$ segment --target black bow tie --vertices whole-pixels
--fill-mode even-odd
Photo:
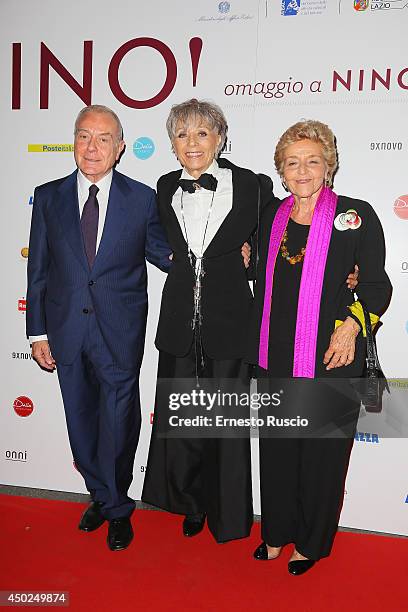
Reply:
[[[213,191],[216,191],[218,181],[212,174],[204,173],[197,180],[181,179],[180,178],[178,182],[183,191],[187,191],[190,193],[194,193],[198,189],[202,188]]]

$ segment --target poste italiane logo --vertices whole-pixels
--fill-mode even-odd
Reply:
[[[73,152],[74,148],[73,144],[28,144],[28,152],[39,153],[54,153]]]
[[[34,409],[34,406],[32,400],[26,396],[18,396],[14,401],[13,406],[14,410],[18,416],[23,417],[30,416]]]

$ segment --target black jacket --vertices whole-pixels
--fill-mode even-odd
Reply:
[[[203,318],[201,332],[204,351],[210,357],[216,359],[227,359],[242,358],[245,351],[246,335],[250,309],[253,298],[248,282],[248,277],[241,253],[242,244],[250,239],[256,228],[258,217],[258,192],[260,196],[260,209],[274,200],[271,178],[263,176],[259,177],[250,170],[237,167],[221,157],[217,162],[221,168],[232,169],[233,195],[232,208],[204,253],[205,274],[202,281],[202,312]],[[187,245],[172,205],[172,201],[182,170],[168,173],[160,178],[157,185],[158,202],[160,219],[173,252],[173,262],[164,287],[156,340],[156,348],[177,356],[184,356],[189,351],[193,338],[192,328],[194,275],[187,254]]]
[[[347,377],[361,376],[364,367],[366,352],[366,341],[361,332],[357,337],[355,359],[347,368],[339,368],[327,371],[323,363],[323,357],[329,345],[331,335],[334,330],[335,320],[344,320],[350,313],[347,307],[355,301],[353,293],[347,288],[346,279],[349,273],[353,271],[355,263],[359,266],[359,282],[356,290],[358,297],[364,300],[370,312],[380,316],[388,305],[391,294],[391,284],[384,269],[385,257],[385,247],[382,227],[374,210],[367,202],[339,195],[335,216],[350,209],[355,209],[362,220],[362,225],[356,230],[339,231],[333,228],[328,254],[322,288],[316,356],[316,376]],[[260,223],[259,260],[254,306],[248,330],[248,348],[246,359],[251,363],[258,364],[259,339],[264,297],[266,262],[271,228],[277,209],[276,204],[265,209]]]

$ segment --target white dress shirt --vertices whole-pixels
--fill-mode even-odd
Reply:
[[[105,221],[113,173],[112,169],[108,174],[104,176],[101,180],[95,183],[99,189],[96,197],[99,205],[98,230],[97,234],[96,251],[97,253],[102,235]],[[82,214],[84,206],[89,196],[89,187],[94,184],[86,178],[80,170],[78,170],[77,177],[77,185],[79,212],[80,218]],[[29,336],[29,341],[31,345],[34,341],[47,340],[48,338],[46,334],[42,335],[34,336]]]
[[[95,183],[99,190],[96,197],[99,205],[98,229],[96,247],[96,251],[97,253],[103,231],[106,215],[111,184],[112,180],[113,172],[112,170],[99,181]],[[79,169],[78,172],[77,181],[79,212],[81,218],[84,206],[89,196],[89,188],[94,184],[85,177]]]
[[[215,159],[205,173],[214,175],[218,182],[216,192],[202,188],[197,190],[193,193],[185,192],[179,187],[173,196],[172,205],[181,228],[182,233],[196,257],[200,257],[211,242],[226,217],[232,208],[233,195],[232,176],[232,170],[225,168],[220,168]],[[184,168],[180,179],[195,180]],[[205,229],[213,195],[214,199],[206,233]],[[181,213],[181,200],[183,196],[183,207],[186,232]],[[204,246],[203,244],[204,232],[205,233]]]

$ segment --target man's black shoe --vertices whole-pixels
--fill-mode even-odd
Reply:
[[[102,503],[95,501],[91,503],[83,514],[79,523],[78,528],[82,531],[91,532],[99,528],[106,520],[101,513]]]
[[[133,531],[130,519],[129,517],[122,517],[109,520],[109,525],[107,541],[109,547],[111,551],[115,551],[122,550],[128,547],[133,538]]]

